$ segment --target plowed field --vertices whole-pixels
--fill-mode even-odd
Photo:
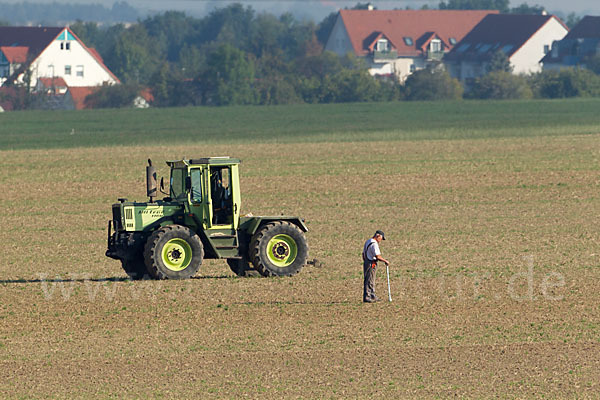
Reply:
[[[1,151],[0,202],[3,212],[0,237],[0,396],[12,398],[269,398],[542,397],[596,397],[600,392],[600,252],[598,225],[600,210],[600,134],[544,137],[441,140],[344,142],[248,144],[242,145],[143,146]],[[307,266],[295,277],[275,279],[234,277],[224,261],[205,261],[195,280],[129,282],[117,262],[104,257],[110,206],[120,196],[145,201],[144,164],[149,156],[166,176],[164,159],[225,154],[241,158],[242,213],[299,215],[306,218],[311,256],[323,261],[323,268]],[[391,260],[392,303],[362,304],[361,248],[363,243],[377,228],[386,232],[382,253]],[[385,268],[378,270],[377,295],[386,300]]]

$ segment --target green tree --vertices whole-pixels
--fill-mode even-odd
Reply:
[[[589,57],[585,59],[584,63],[586,67],[587,68],[595,73],[600,75],[600,54],[596,54],[594,55]]]
[[[341,58],[334,53],[329,51],[325,51],[318,55],[301,58],[295,61],[293,68],[297,74],[309,78],[315,77],[316,78],[323,78],[336,72],[343,68]]]
[[[145,84],[160,64],[159,54],[154,49],[153,42],[149,37],[146,30],[143,25],[137,24],[123,32],[117,39],[107,61],[113,72],[125,83]]]
[[[205,62],[204,54],[197,47],[190,45],[185,45],[182,49],[179,56],[179,66],[184,79],[188,79],[195,78],[199,76],[204,66]]]
[[[207,64],[207,68],[204,72],[201,79],[201,83],[204,93],[204,100],[205,104],[216,105],[226,105],[253,104],[255,101],[255,93],[253,89],[254,77],[254,64],[248,60],[245,53],[228,44],[223,44],[210,54]]]
[[[529,76],[529,83],[536,97],[547,98],[589,97],[596,97],[600,96],[600,77],[590,70],[579,68],[569,68],[558,71],[544,71],[540,73]]]
[[[546,9],[544,7],[539,5],[531,6],[530,7],[527,3],[523,3],[517,7],[513,7],[510,11],[511,13],[516,14],[534,14],[538,15],[543,13]]]
[[[414,72],[406,80],[404,86],[404,95],[407,100],[454,100],[461,99],[464,90],[459,81],[451,77],[445,70],[433,69],[425,69]]]
[[[581,20],[581,17],[576,14],[572,12],[573,13],[568,14],[566,18],[565,23],[568,27],[570,29],[574,28]]]
[[[439,9],[458,10],[498,10],[503,13],[509,12],[509,0],[448,0],[447,3],[443,1],[439,3]]]
[[[141,23],[144,27],[148,35],[154,43],[156,50],[160,53],[162,58],[166,58],[168,62],[175,62],[179,60],[182,49],[189,45],[193,42],[192,38],[196,36],[199,29],[199,25],[198,21],[185,15],[185,13],[176,11],[168,11],[162,14],[158,14],[148,18]]]
[[[70,28],[87,46],[92,47],[97,47],[97,43],[99,40],[100,35],[101,37],[100,31],[96,22],[84,22],[78,19],[75,23],[70,26]]]
[[[493,71],[482,77],[476,79],[471,88],[467,97],[481,99],[528,99],[533,97],[533,93],[528,84],[526,79],[522,76],[514,75],[509,72],[501,70]]]
[[[343,69],[326,78],[323,83],[324,92],[321,101],[326,103],[341,102],[362,102],[378,100],[379,83],[365,70],[351,69]]]
[[[511,64],[509,59],[505,53],[499,48],[492,56],[489,62],[486,66],[486,72],[488,73],[496,71],[502,71],[510,73],[513,71],[513,67]]]
[[[240,49],[248,49],[248,40],[251,36],[251,29],[255,13],[251,7],[244,8],[242,4],[236,3],[223,8],[216,9],[201,21],[199,33],[196,38],[198,43],[216,42],[220,44],[228,44]]]
[[[132,107],[133,101],[138,94],[140,88],[136,85],[128,85],[125,84],[121,85],[107,85],[102,87],[94,93],[91,94],[86,97],[85,102],[86,107],[91,108],[115,108]]]

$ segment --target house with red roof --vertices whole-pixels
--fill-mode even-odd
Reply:
[[[440,64],[442,57],[464,38],[466,34],[489,14],[497,14],[499,11],[481,10],[368,10],[340,10],[336,21],[324,49],[342,56],[351,53],[366,60],[372,75],[395,76],[402,81],[413,72],[433,64]]]
[[[487,16],[452,49],[444,58],[444,63],[450,75],[462,81],[466,81],[485,75],[490,61],[496,52],[501,51],[507,56],[515,74],[528,74],[542,71],[540,60],[550,51],[552,43],[565,37],[568,32],[568,28],[558,17],[551,15],[538,15],[530,14],[526,15],[512,14],[492,14]]]
[[[541,60],[544,70],[559,70],[563,68],[574,67],[585,67],[587,59],[600,54],[600,16],[585,16],[562,40],[556,41],[552,45],[551,51]]]
[[[39,79],[62,79],[68,87],[84,87],[119,84],[119,80],[106,66],[96,50],[88,47],[67,27],[9,27],[0,27],[0,86],[7,84],[23,84],[27,78],[26,70],[30,73],[30,80],[29,84],[32,89],[37,88]]]

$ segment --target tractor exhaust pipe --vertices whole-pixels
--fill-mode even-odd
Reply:
[[[154,199],[157,195],[157,176],[155,168],[152,165],[151,159],[148,159],[148,164],[149,164],[146,168],[147,193],[151,203],[154,202]]]

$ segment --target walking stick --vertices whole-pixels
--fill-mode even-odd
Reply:
[[[392,301],[390,286],[389,269],[389,266],[390,265],[386,264],[387,281],[388,289],[388,294],[389,302],[393,302]]]

